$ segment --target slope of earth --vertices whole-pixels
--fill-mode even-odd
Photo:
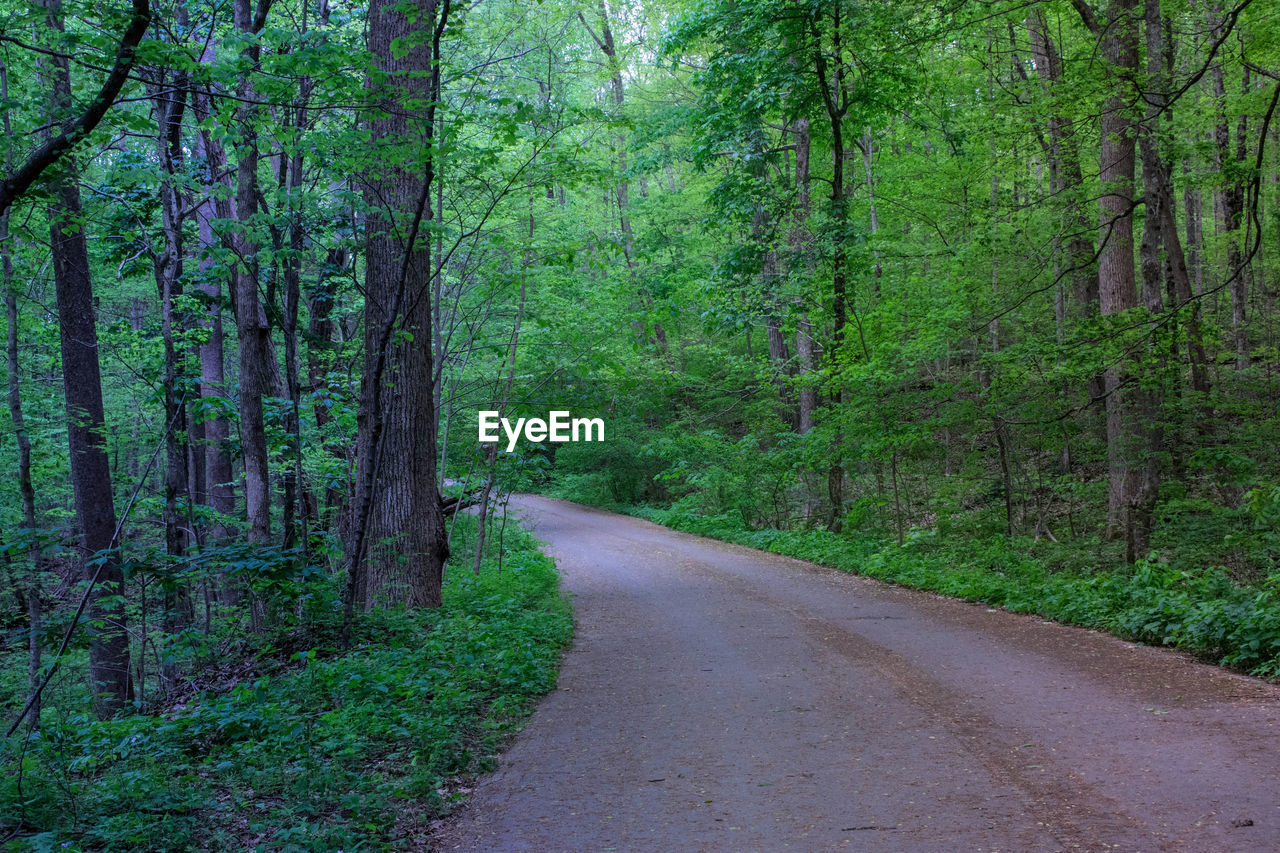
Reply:
[[[577,615],[576,641],[564,661],[559,683],[492,775],[481,781],[465,811],[443,826],[432,848],[443,851],[767,850],[1006,851],[1280,851],[1280,689],[1160,650],[1079,629],[886,585],[782,557],[675,532],[644,521],[546,498],[522,497],[513,503],[558,562]]]

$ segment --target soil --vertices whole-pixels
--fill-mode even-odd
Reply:
[[[779,556],[679,533],[636,519],[537,496],[512,501],[557,561],[576,612],[577,634],[558,681],[494,773],[480,781],[468,805],[439,827],[432,849],[443,851],[782,851],[786,850],[953,851],[1280,851],[1280,688],[1203,664],[1180,653],[1140,646],[1107,635],[888,585]]]

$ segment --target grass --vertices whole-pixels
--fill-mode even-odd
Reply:
[[[526,532],[507,530],[508,549],[501,572],[487,560],[479,576],[455,567],[447,575],[444,606],[436,612],[391,611],[377,614],[362,626],[363,642],[344,653],[315,648],[292,655],[288,665],[224,691],[208,691],[159,716],[134,715],[100,723],[74,708],[47,708],[40,731],[0,743],[0,837],[6,849],[147,851],[253,849],[278,851],[424,849],[429,825],[460,798],[458,778],[492,766],[492,758],[531,710],[535,699],[553,687],[561,653],[572,632],[570,609],[559,592],[555,567]],[[465,554],[454,565],[469,565]]]

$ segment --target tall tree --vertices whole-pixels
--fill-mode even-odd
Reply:
[[[436,175],[436,112],[441,90],[440,46],[450,13],[450,0],[417,0],[410,5],[392,0],[376,0],[370,10],[367,43],[376,65],[366,82],[377,111],[368,128],[380,161],[363,176],[366,206],[365,355],[358,420],[356,493],[352,506],[354,522],[348,545],[347,623],[353,608],[383,602],[429,607],[440,606],[443,567],[448,551],[436,473],[438,423],[434,399],[432,296],[431,191]]]
[[[211,525],[207,535],[214,542],[224,542],[229,534],[221,519],[231,517],[235,511],[234,469],[229,444],[230,424],[226,415],[227,388],[225,384],[223,284],[225,270],[214,257],[220,242],[215,236],[214,219],[229,221],[232,217],[230,200],[219,192],[222,174],[228,169],[223,145],[209,132],[208,123],[213,111],[213,95],[208,85],[192,90],[192,112],[201,129],[195,136],[194,151],[200,162],[201,197],[193,207],[200,253],[197,280],[206,307],[200,322],[207,333],[199,347],[200,369],[200,417],[204,438],[200,464],[204,471],[204,500],[219,520]],[[201,63],[208,66],[214,60],[214,49],[211,45],[202,52]]]
[[[90,676],[97,699],[94,709],[103,718],[122,708],[131,695],[130,654],[123,589],[123,573],[116,554],[116,523],[110,466],[106,450],[106,431],[93,289],[77,170],[73,162],[64,159],[51,187],[50,238],[57,301],[72,485],[80,540],[82,575],[90,587],[90,618],[98,624],[90,643]],[[69,65],[65,57],[59,54],[46,59],[44,67],[51,84],[51,122],[56,127],[73,108]],[[64,32],[61,0],[42,0],[48,28],[57,33]]]
[[[1136,127],[1130,112],[1137,100],[1137,75],[1139,68],[1139,49],[1136,20],[1137,0],[1108,0],[1101,19],[1081,0],[1075,0],[1085,22],[1098,39],[1101,54],[1107,64],[1112,91],[1102,107],[1099,166],[1102,194],[1100,199],[1099,304],[1103,317],[1121,313],[1139,306],[1134,254],[1134,183],[1136,171]],[[1141,460],[1143,450],[1142,425],[1136,403],[1135,362],[1127,355],[1107,369],[1104,375],[1109,473],[1109,520],[1114,531],[1132,542],[1132,514],[1144,472]],[[1133,547],[1127,553],[1133,558]]]
[[[236,94],[240,101],[237,117],[241,136],[237,149],[235,212],[238,225],[233,238],[233,247],[237,256],[233,276],[233,301],[238,340],[240,437],[244,463],[244,493],[251,543],[270,542],[270,476],[263,399],[271,386],[270,376],[279,371],[270,342],[270,326],[258,295],[259,247],[253,230],[259,202],[257,118],[259,114],[252,76],[260,59],[261,47],[257,36],[265,25],[272,0],[260,0],[255,10],[250,0],[234,0],[235,27],[249,39],[241,54],[246,70],[242,76]]]
[[[835,0],[825,12],[812,18],[812,66],[830,128],[830,138],[832,171],[830,200],[831,214],[835,227],[832,235],[831,272],[831,302],[834,321],[832,359],[838,361],[847,349],[847,237],[845,224],[849,215],[844,173],[847,152],[844,123],[850,107],[849,87],[851,80],[843,45],[842,0]],[[838,448],[828,469],[829,528],[838,532],[841,526],[844,498],[844,465]],[[838,382],[833,391],[833,403],[837,408],[843,404],[843,388]],[[838,436],[835,444],[840,445],[842,439]],[[829,32],[825,22],[829,18]]]

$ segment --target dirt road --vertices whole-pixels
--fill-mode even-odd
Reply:
[[[574,600],[579,629],[558,684],[493,774],[482,782],[465,812],[441,832],[434,849],[480,851],[728,850],[1041,851],[1280,851],[1280,690],[1167,652],[1056,624],[892,587],[792,560],[670,531],[643,521],[532,496],[518,506],[559,563]]]

